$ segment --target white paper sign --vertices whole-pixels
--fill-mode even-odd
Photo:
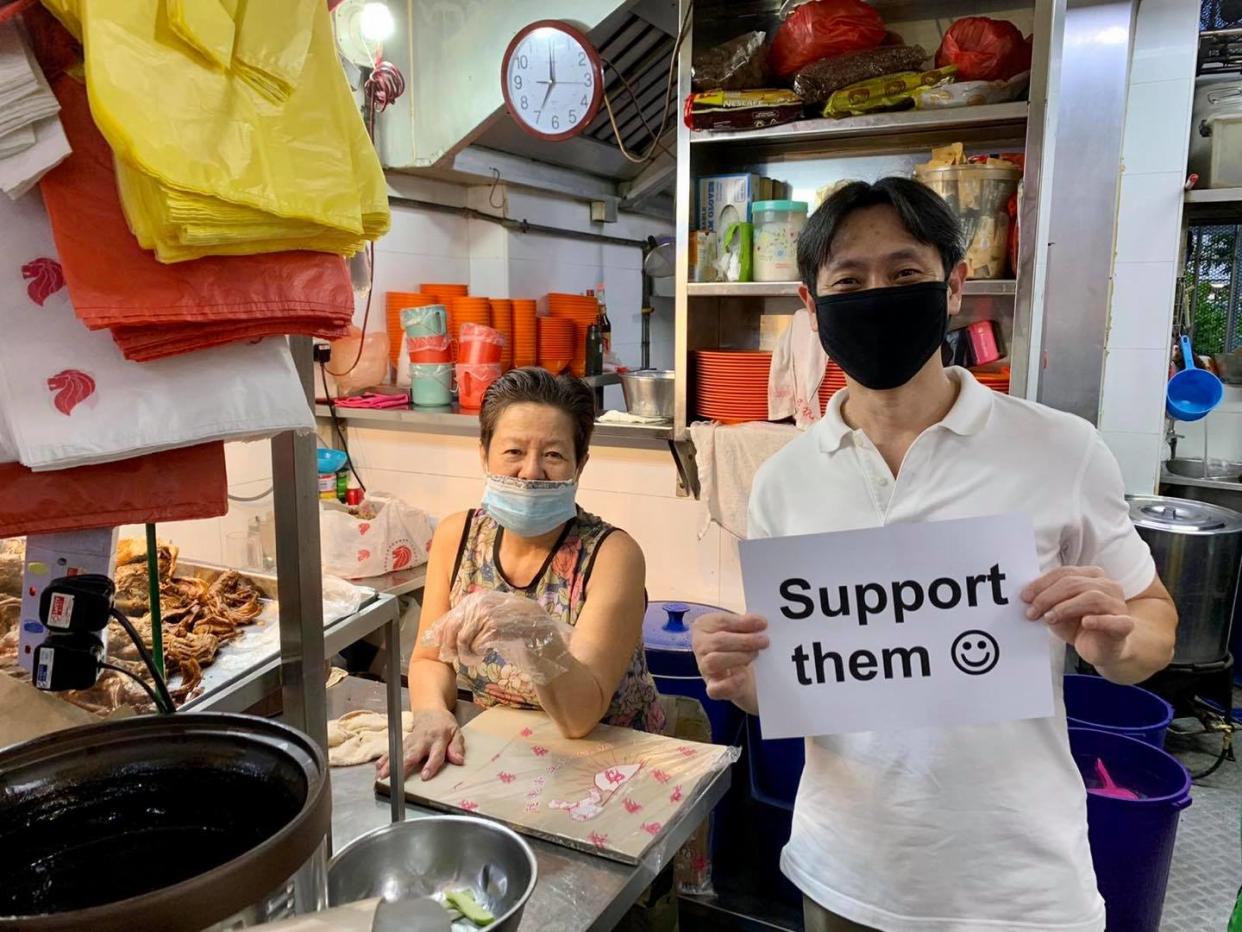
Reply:
[[[848,532],[742,541],[740,548],[747,609],[768,619],[771,645],[755,662],[762,733],[766,739],[927,726],[949,726],[1047,716],[1053,712],[1050,634],[1044,625],[1027,619],[1020,591],[1040,575],[1033,528],[1027,515],[1011,515],[893,526]]]

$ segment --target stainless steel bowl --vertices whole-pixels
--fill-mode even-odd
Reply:
[[[643,417],[664,418],[672,419],[674,412],[674,373],[669,370],[640,370],[621,374],[620,378],[627,408],[630,413]]]
[[[329,904],[334,906],[378,896],[390,899],[432,896],[444,890],[469,889],[497,918],[488,928],[500,932],[517,929],[526,903],[537,882],[537,864],[531,847],[516,833],[496,823],[470,816],[430,816],[381,827],[360,837],[341,850],[330,862],[328,870]]]

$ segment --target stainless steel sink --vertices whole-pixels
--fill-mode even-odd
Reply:
[[[1208,459],[1206,473],[1203,459],[1180,458],[1167,461],[1165,465],[1168,472],[1174,475],[1188,478],[1238,482],[1242,480],[1242,464],[1218,459]]]
[[[1178,458],[1164,462],[1161,473],[1160,486],[1161,494],[1182,498],[1213,503],[1242,513],[1242,464],[1233,462],[1210,459],[1208,463],[1208,477],[1203,477],[1203,459]]]

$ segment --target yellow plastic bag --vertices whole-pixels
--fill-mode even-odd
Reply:
[[[235,27],[231,14],[216,0],[165,0],[165,11],[172,30],[183,40],[221,68],[229,69],[232,59],[235,34]]]
[[[336,56],[328,13],[323,3],[295,0],[307,14],[294,22],[285,14],[278,37],[269,18],[248,19],[249,7],[267,7],[265,0],[213,0],[226,15],[234,8],[240,18],[230,69],[214,67],[188,49],[161,8],[168,0],[49,0],[49,7],[72,30],[76,25],[85,48],[87,84],[94,118],[116,155],[119,187],[126,218],[139,241],[167,263],[213,254],[242,254],[290,249],[311,249],[350,255],[386,231],[390,220],[382,171]],[[305,34],[306,51],[287,100],[278,106],[239,75],[237,53],[252,28],[253,48],[271,50],[290,76],[297,65],[296,34]]]
[[[239,76],[271,101],[280,103],[288,99],[296,86],[307,56],[311,30],[289,27],[311,23],[315,5],[323,6],[322,0],[288,0],[278,3],[271,0],[248,0],[241,12],[241,19],[233,66]]]

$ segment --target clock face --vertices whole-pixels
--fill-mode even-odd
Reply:
[[[568,138],[584,130],[594,118],[599,108],[602,95],[602,71],[598,56],[588,39],[576,29],[558,21],[542,21],[530,25],[517,34],[507,50],[502,67],[502,85],[507,106],[512,116],[525,131],[538,137],[555,140]]]

